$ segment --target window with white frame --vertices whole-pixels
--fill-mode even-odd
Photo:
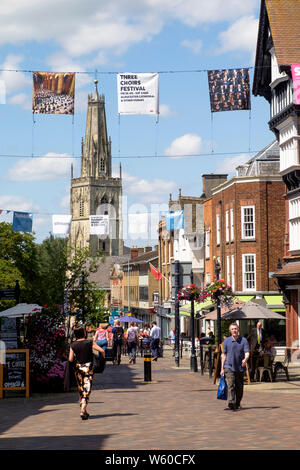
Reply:
[[[220,214],[216,214],[216,241],[217,245],[220,245],[220,240],[221,236],[220,231],[221,230],[220,223]]]
[[[290,251],[300,250],[300,197],[295,198],[289,201],[289,247]]]
[[[242,206],[241,209],[242,235],[242,239],[251,239],[255,238],[255,207],[253,206]]]
[[[230,235],[231,241],[234,241],[234,215],[233,208],[231,208],[230,211]]]
[[[230,276],[230,257],[228,254],[226,257],[226,281],[229,285],[231,281]]]
[[[256,288],[256,255],[254,254],[243,254],[242,257],[243,282],[243,289],[244,291],[255,290]]]
[[[231,255],[231,284],[233,292],[235,291],[235,259],[234,255]]]
[[[205,255],[206,259],[210,258],[210,232],[208,229],[205,233]]]
[[[228,209],[225,213],[225,220],[226,236],[226,243],[229,243],[229,234],[230,230],[229,221],[229,211]]]

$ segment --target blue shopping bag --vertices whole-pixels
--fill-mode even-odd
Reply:
[[[220,379],[220,382],[218,388],[217,395],[217,399],[223,400],[227,400],[227,386],[224,375],[222,375]]]

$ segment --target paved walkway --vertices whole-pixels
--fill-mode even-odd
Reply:
[[[249,449],[300,449],[299,431],[300,415],[300,380],[299,369],[291,368],[291,382],[255,383],[246,386],[241,410],[234,412],[226,409],[227,403],[216,399],[217,387],[209,376],[189,371],[189,359],[182,359],[180,368],[176,368],[172,357],[165,357],[152,364],[152,383],[144,383],[143,358],[138,358],[136,365],[127,365],[127,358],[123,358],[123,362],[119,367],[108,364],[104,374],[96,375],[89,405],[90,419],[84,422],[80,419],[77,392],[42,396],[34,396],[28,399],[7,397],[0,401],[0,449],[42,449],[115,450],[119,449],[134,450],[154,450]]]

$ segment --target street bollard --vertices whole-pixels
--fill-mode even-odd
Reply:
[[[144,350],[144,381],[146,382],[150,382],[152,381],[151,374],[151,352],[148,348]]]

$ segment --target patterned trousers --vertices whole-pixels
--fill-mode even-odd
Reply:
[[[94,373],[92,367],[92,363],[80,364],[76,363],[74,373],[75,371],[75,375],[80,399],[80,405],[84,404],[88,405],[89,398],[91,391]]]

